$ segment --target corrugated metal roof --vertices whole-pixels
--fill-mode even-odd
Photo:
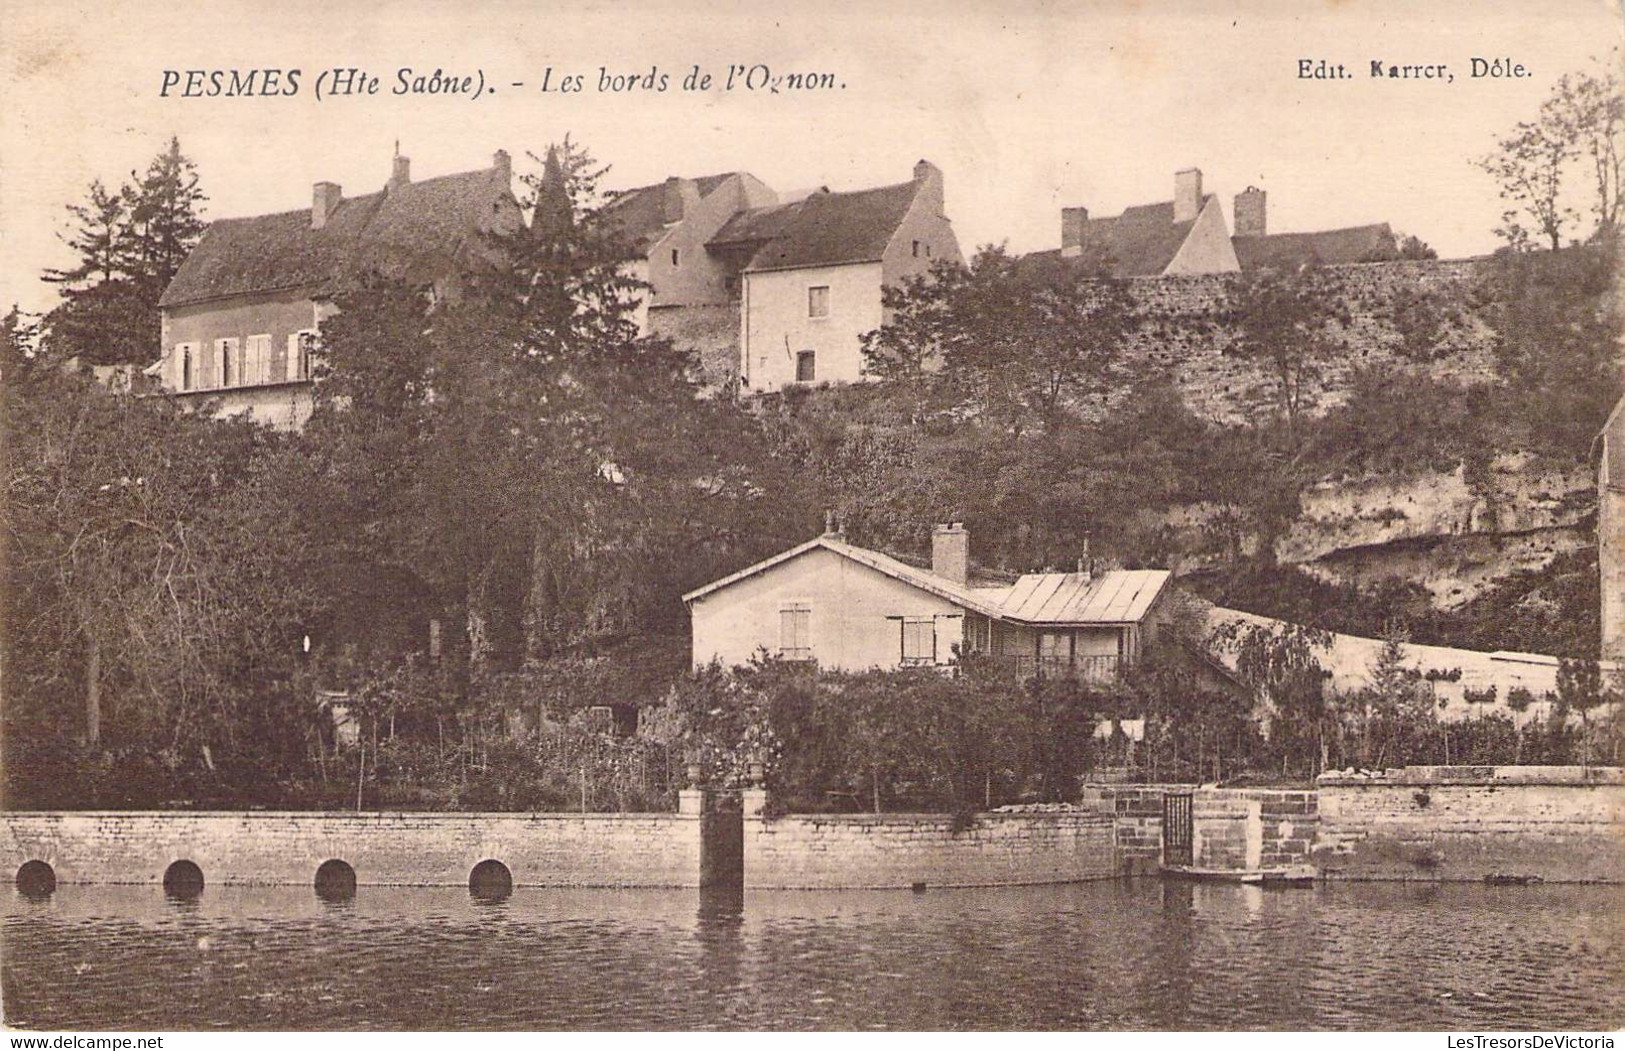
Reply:
[[[1004,618],[1031,623],[1054,624],[1102,623],[1129,623],[1141,620],[1172,575],[1164,570],[1118,570],[1091,576],[1074,573],[1029,574],[1022,577],[999,604]]]

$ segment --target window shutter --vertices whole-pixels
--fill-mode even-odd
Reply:
[[[289,380],[301,379],[298,366],[300,338],[300,333],[296,332],[289,335],[287,339],[285,366],[285,378]]]

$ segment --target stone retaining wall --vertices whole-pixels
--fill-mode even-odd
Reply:
[[[560,886],[698,887],[701,873],[701,822],[698,815],[642,814],[382,813],[304,812],[37,812],[0,814],[0,858],[7,866],[6,879],[28,860],[49,863],[59,883],[160,883],[170,863],[187,859],[200,867],[208,884],[311,884],[318,865],[332,858],[347,862],[361,885],[466,886],[473,866],[488,858],[506,865],[516,885]]]
[[[1319,782],[1321,832],[1313,858],[1323,877],[1335,879],[1466,881],[1496,879],[1618,883],[1625,879],[1625,773],[1618,769],[1563,767],[1411,767],[1375,775],[1325,775]]]
[[[1100,813],[1073,811],[1056,813],[978,814],[968,827],[956,828],[953,818],[945,815],[833,815],[766,818],[754,815],[744,818],[744,868],[746,889],[793,888],[877,888],[925,886],[986,886],[1060,883],[1112,877],[1117,874],[1112,818]]]

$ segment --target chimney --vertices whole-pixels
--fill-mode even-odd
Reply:
[[[668,225],[682,221],[694,206],[698,204],[700,197],[696,183],[691,179],[673,176],[668,178],[665,185],[664,204],[664,220]]]
[[[1181,223],[1194,220],[1200,212],[1203,200],[1202,183],[1202,174],[1199,168],[1190,168],[1175,173],[1174,222]]]
[[[323,181],[315,183],[313,187],[313,203],[311,215],[311,230],[322,230],[340,202],[342,195],[341,187],[337,184]]]
[[[927,160],[921,158],[913,168],[913,181],[921,186],[930,196],[939,215],[944,212],[944,183],[942,170]]]
[[[493,154],[491,166],[502,188],[509,188],[512,178],[512,167],[510,155],[505,150],[499,149]]]
[[[969,535],[961,522],[950,522],[934,528],[932,542],[932,572],[936,575],[961,585],[968,583],[969,547]]]
[[[1061,209],[1061,253],[1063,257],[1075,257],[1081,254],[1085,228],[1088,221],[1088,210],[1084,207],[1071,207]]]
[[[844,527],[839,512],[832,509],[825,511],[825,536],[838,539],[844,539]]]
[[[393,191],[398,190],[410,183],[409,167],[410,163],[409,158],[398,154],[393,157],[392,173],[388,183],[388,190]]]
[[[1093,561],[1090,555],[1090,537],[1086,534],[1082,537],[1081,555],[1078,561],[1078,572],[1083,578],[1086,583],[1093,579]]]
[[[1233,202],[1234,236],[1257,237],[1266,236],[1266,193],[1254,186],[1249,186],[1245,191],[1235,196]]]

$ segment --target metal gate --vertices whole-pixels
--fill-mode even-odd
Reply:
[[[1192,795],[1188,793],[1171,793],[1164,794],[1162,830],[1163,866],[1191,866],[1193,862],[1193,832]]]

